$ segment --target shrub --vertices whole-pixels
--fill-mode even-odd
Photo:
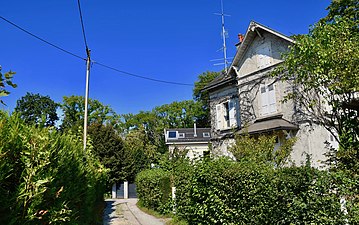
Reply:
[[[41,128],[27,125],[15,115],[10,116],[0,111],[0,224],[7,224],[91,224],[95,223],[94,212],[97,201],[102,200],[106,176],[106,172],[95,157],[88,151],[84,154],[81,140],[75,136],[62,134],[51,128]]]
[[[191,224],[345,224],[345,216],[340,208],[339,197],[334,190],[331,174],[326,171],[320,171],[307,165],[299,167],[277,168],[261,164],[238,162],[223,158],[214,160],[198,162],[190,173],[182,176],[176,183],[176,214]]]
[[[139,200],[139,204],[147,208],[152,209],[163,214],[167,213],[171,211],[171,189],[170,174],[162,169],[159,168],[155,169],[151,169],[145,170],[139,173],[136,178],[136,186]]]

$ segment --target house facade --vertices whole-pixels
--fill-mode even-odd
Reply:
[[[180,152],[186,152],[186,156],[191,159],[200,158],[210,154],[209,148],[211,136],[210,131],[212,130],[209,128],[198,128],[197,129],[195,125],[194,128],[183,128],[165,129],[164,132],[165,138],[165,142],[168,147],[170,154],[173,154],[175,151]]]
[[[296,87],[290,83],[280,81],[278,77],[271,76],[272,71],[282,62],[282,54],[288,51],[290,45],[294,43],[292,39],[259,23],[252,21],[249,26],[242,42],[237,44],[237,51],[233,61],[227,73],[222,74],[204,88],[209,94],[210,99],[211,127],[213,154],[219,156],[223,155],[232,156],[227,147],[234,143],[234,135],[247,132],[251,135],[276,133],[278,145],[286,139],[292,137],[296,137],[297,141],[293,147],[291,158],[297,165],[304,162],[307,154],[311,155],[312,166],[321,167],[326,159],[324,153],[328,151],[327,145],[337,146],[334,140],[326,129],[316,124],[304,115],[300,106],[292,101],[282,101],[287,94],[296,91]]]

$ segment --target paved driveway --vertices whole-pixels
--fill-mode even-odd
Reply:
[[[106,225],[163,225],[165,224],[164,220],[156,218],[141,211],[136,205],[138,199],[107,199],[106,202],[106,208],[104,212],[104,220],[103,224]]]

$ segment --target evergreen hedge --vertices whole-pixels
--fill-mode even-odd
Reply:
[[[237,162],[226,158],[199,161],[195,163],[188,163],[179,167],[172,182],[165,190],[170,190],[171,184],[176,187],[175,211],[177,216],[185,220],[190,224],[293,224],[345,224],[347,218],[341,209],[340,198],[331,173],[315,169],[308,165],[297,167],[291,167],[275,168],[269,164],[263,164],[246,161]],[[139,198],[141,202],[146,202],[145,206],[161,212],[159,205],[169,205],[171,201],[164,202],[158,201],[162,199],[160,181],[164,177],[168,179],[168,173],[160,168],[139,173],[137,181]]]
[[[137,193],[139,200],[139,204],[143,206],[154,210],[163,214],[170,212],[171,208],[171,190],[170,173],[162,169],[158,168],[156,169],[151,169],[145,170],[139,173],[136,178],[136,187]]]
[[[15,115],[10,116],[1,110],[0,118],[0,224],[96,224],[96,204],[103,199],[104,188],[106,177],[106,171],[96,158],[92,154],[89,147],[85,158],[81,139],[71,135],[58,133],[55,129],[31,126],[27,125]]]

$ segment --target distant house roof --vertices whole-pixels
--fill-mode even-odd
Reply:
[[[175,144],[188,143],[205,143],[209,142],[211,138],[210,129],[211,128],[196,128],[196,137],[194,128],[174,128],[172,129],[165,129],[165,138],[166,144],[170,144],[175,143]],[[177,134],[174,136],[172,135]]]

